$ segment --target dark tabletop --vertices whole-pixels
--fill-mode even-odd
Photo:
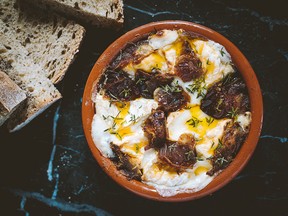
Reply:
[[[185,215],[288,215],[288,28],[288,19],[284,1],[278,0],[267,1],[263,0],[228,1],[218,0],[182,0],[177,1],[159,0],[149,1],[141,0],[126,0],[124,8],[125,14],[125,21],[124,28],[119,32],[100,30],[94,27],[88,26],[86,36],[77,58],[61,84],[57,86],[63,95],[63,99],[55,104],[34,120],[26,127],[17,133],[9,134],[4,129],[0,129],[0,166],[1,170],[0,183],[0,215],[23,215],[27,216],[60,215]],[[107,46],[124,33],[140,25],[154,21],[168,19],[187,20],[207,26],[221,33],[239,47],[250,62],[255,71],[261,86],[264,102],[264,121],[262,133],[256,150],[252,158],[244,170],[230,183],[220,190],[209,196],[196,201],[181,203],[162,203],[141,198],[122,188],[112,181],[101,169],[93,157],[89,149],[83,133],[81,118],[81,101],[85,83],[94,63]]]

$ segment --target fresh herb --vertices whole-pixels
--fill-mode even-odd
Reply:
[[[202,77],[197,79],[192,83],[194,84],[190,84],[189,87],[186,88],[187,91],[193,94],[193,93],[197,93],[197,98],[202,97],[202,99],[205,95],[205,93],[207,88],[206,86],[204,77]]]
[[[116,97],[118,96],[116,96],[109,91],[109,93],[110,97],[117,101],[120,100]],[[121,93],[120,92],[120,94],[121,94]]]
[[[223,102],[223,99],[221,97],[220,100],[218,100],[216,108],[216,109],[219,113],[221,110],[219,108]]]
[[[227,158],[226,160],[225,157],[219,157],[221,158],[217,158],[215,162],[216,163],[220,165],[220,166],[223,165],[223,164],[228,162]]]
[[[215,143],[216,142],[212,141],[211,149],[213,149],[213,148],[215,144]]]
[[[223,57],[225,53],[223,50],[223,46],[220,51],[221,56]]]
[[[211,64],[209,60],[209,57],[206,62],[206,65],[210,65]]]
[[[136,86],[138,84],[142,84],[143,82],[144,80],[145,82],[145,78],[139,78],[136,82]]]
[[[116,124],[114,121],[111,127],[104,130],[104,132],[105,132],[109,131],[111,135],[111,131],[112,132],[115,130]]]
[[[109,133],[116,136],[121,140],[122,140],[122,136],[116,131],[112,131]]]
[[[130,118],[129,122],[133,122],[135,124],[139,117],[135,118],[137,117],[133,114],[129,113],[130,114]]]
[[[224,73],[223,76],[223,77],[222,80],[223,78],[222,85],[225,85],[231,82],[232,78],[232,73],[229,74],[224,77]]]
[[[124,95],[125,98],[129,96],[131,91],[131,89],[123,89],[120,93],[120,95]]]
[[[139,144],[135,144],[135,146],[136,154],[137,152],[138,154],[140,149]]]
[[[109,118],[109,116],[102,115],[104,121],[105,120]]]
[[[191,151],[185,152],[186,159],[189,160],[193,159],[194,155],[194,151],[193,150],[189,150]]]
[[[200,157],[196,157],[196,160],[199,161],[204,161],[204,159]]]
[[[202,138],[196,138],[195,136],[194,140],[195,138],[195,142],[199,142],[204,139]]]
[[[222,148],[223,146],[223,144],[221,140],[219,138],[218,140],[218,144],[216,150],[218,150]]]
[[[199,69],[200,68],[202,67],[202,62],[200,60],[197,64]]]
[[[238,114],[238,108],[235,109],[233,106],[229,112],[228,112],[226,116],[234,120],[237,118]]]
[[[200,122],[203,122],[201,121],[195,117],[191,116],[193,117],[185,122],[189,124],[187,125],[190,125],[194,127],[197,127]]]
[[[176,83],[172,83],[172,85],[168,85],[168,84],[164,86],[162,86],[162,88],[165,92],[169,93],[180,92],[182,91],[182,89],[179,85],[177,81]]]
[[[171,152],[172,151],[177,147],[176,143],[172,143],[174,144],[168,146],[168,150]]]
[[[208,123],[208,127],[209,126],[213,123],[215,119],[212,117],[207,117],[205,118],[207,123]]]

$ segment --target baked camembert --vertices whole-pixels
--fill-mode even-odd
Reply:
[[[199,191],[209,184],[234,158],[249,131],[251,116],[248,96],[245,84],[233,64],[230,55],[222,45],[190,32],[180,30],[160,30],[134,43],[129,43],[117,56],[97,81],[96,89],[92,97],[95,104],[95,113],[92,125],[92,136],[96,146],[104,157],[110,158],[118,169],[128,178],[137,180],[154,187],[161,196],[171,196],[181,193],[186,193]]]

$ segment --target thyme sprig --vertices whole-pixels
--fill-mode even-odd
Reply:
[[[191,151],[185,152],[186,159],[189,160],[193,159],[194,155],[194,151],[193,150],[189,150]]]
[[[206,117],[205,119],[208,124],[209,127],[212,123],[213,123],[215,119],[212,117]]]
[[[200,122],[203,122],[197,118],[193,116],[192,117],[192,118],[186,121],[187,124],[193,126],[193,127],[197,127],[198,126]]]
[[[193,84],[187,85],[190,87],[186,87],[186,90],[191,93],[194,94],[192,93],[197,93],[197,98],[202,97],[202,99],[205,95],[205,93],[207,89],[207,87],[205,83],[205,78],[203,77],[201,77],[199,78],[195,80],[194,80]]]
[[[182,90],[181,86],[178,84],[178,81],[171,84],[172,85],[167,84],[167,85],[161,87],[165,92],[170,93],[181,92]]]
[[[219,157],[221,158],[217,158],[215,162],[216,163],[220,165],[221,166],[225,163],[229,162],[227,161],[229,160],[225,159],[225,157]]]
[[[223,57],[225,54],[224,50],[223,52],[223,46],[220,51],[221,56]]]
[[[236,108],[232,107],[230,111],[228,112],[226,116],[234,120],[237,118],[238,114],[238,108]]]

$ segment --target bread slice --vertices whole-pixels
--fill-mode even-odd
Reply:
[[[42,74],[41,68],[37,65],[32,62],[30,64],[20,65],[17,63],[22,61],[20,54],[14,61],[9,61],[4,55],[4,59],[0,57],[0,69],[4,71],[22,90],[24,90],[27,96],[27,100],[26,105],[16,110],[10,117],[8,121],[8,128],[10,132],[13,132],[20,129],[27,124],[38,115],[42,112],[48,107],[61,98],[60,92],[56,89],[51,80]],[[12,50],[16,44],[11,44],[8,43]],[[1,44],[0,49],[1,51]],[[1,35],[0,40],[1,41]]]
[[[18,86],[26,92],[27,96],[27,103],[25,107],[14,112],[8,121],[8,127],[11,132],[18,130],[28,123],[52,104],[61,98],[61,94],[55,87],[53,83],[59,82],[63,77],[69,65],[78,51],[80,44],[85,32],[83,27],[75,23],[59,17],[50,13],[45,13],[35,10],[27,4],[24,8],[22,2],[15,0],[0,0],[0,69],[6,73]]]
[[[10,59],[13,60],[18,54],[27,56],[18,64],[25,64],[26,59],[33,62],[39,66],[45,76],[52,80],[53,83],[57,83],[62,80],[69,66],[72,62],[75,55],[79,50],[80,45],[85,33],[85,29],[80,25],[49,12],[45,12],[23,2],[18,0],[1,0],[0,5],[0,18],[3,22],[0,29],[4,34],[5,38],[12,44],[16,41],[21,43],[9,50]],[[1,50],[5,52],[5,47]],[[7,46],[6,50],[10,48]],[[23,51],[24,49],[24,53],[19,53]]]
[[[85,23],[89,23],[101,27],[110,28],[114,28],[118,29],[123,26],[124,19],[123,8],[123,0],[27,0],[36,4],[41,7],[50,8],[61,13]]]
[[[24,103],[26,99],[26,95],[24,91],[20,89],[18,85],[9,78],[9,76],[4,73],[5,72],[0,71],[0,127],[9,117],[20,105]]]

